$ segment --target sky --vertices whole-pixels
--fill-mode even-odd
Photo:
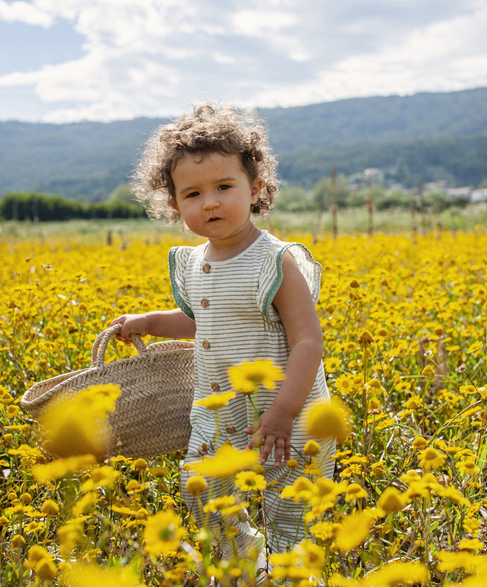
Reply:
[[[0,0],[0,120],[63,123],[87,120],[106,121],[181,115],[193,101],[220,100],[242,107],[289,107],[366,96],[410,95],[420,92],[444,92],[487,86],[487,0],[94,0]]]

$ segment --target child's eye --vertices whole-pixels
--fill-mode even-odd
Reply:
[[[199,195],[199,192],[195,192],[197,191],[193,192],[192,192],[187,195],[186,198],[193,198]]]
[[[219,190],[226,190],[231,188],[231,186],[227,184],[223,184],[219,186]]]

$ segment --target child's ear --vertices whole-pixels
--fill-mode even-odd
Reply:
[[[178,212],[180,212],[178,207],[177,204],[176,199],[171,197],[170,199],[169,197],[168,203],[170,206],[172,208]]]
[[[256,204],[259,196],[262,190],[263,184],[263,180],[260,178],[256,178],[253,182],[251,188],[251,200],[252,204]]]

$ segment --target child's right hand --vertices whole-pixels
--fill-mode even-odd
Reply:
[[[148,333],[148,320],[145,314],[138,315],[136,314],[125,314],[113,320],[110,324],[110,326],[117,324],[123,324],[122,331],[118,334],[114,334],[116,339],[127,344],[132,344],[131,334],[137,334],[142,337],[146,336]]]

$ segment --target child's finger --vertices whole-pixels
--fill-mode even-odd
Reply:
[[[264,444],[262,450],[260,462],[262,464],[264,464],[267,460],[274,446],[276,440],[274,435],[270,434],[269,433],[264,440]]]
[[[278,438],[275,444],[276,448],[275,453],[275,466],[280,466],[282,463],[282,459],[285,453],[285,443],[284,439],[280,438]]]

